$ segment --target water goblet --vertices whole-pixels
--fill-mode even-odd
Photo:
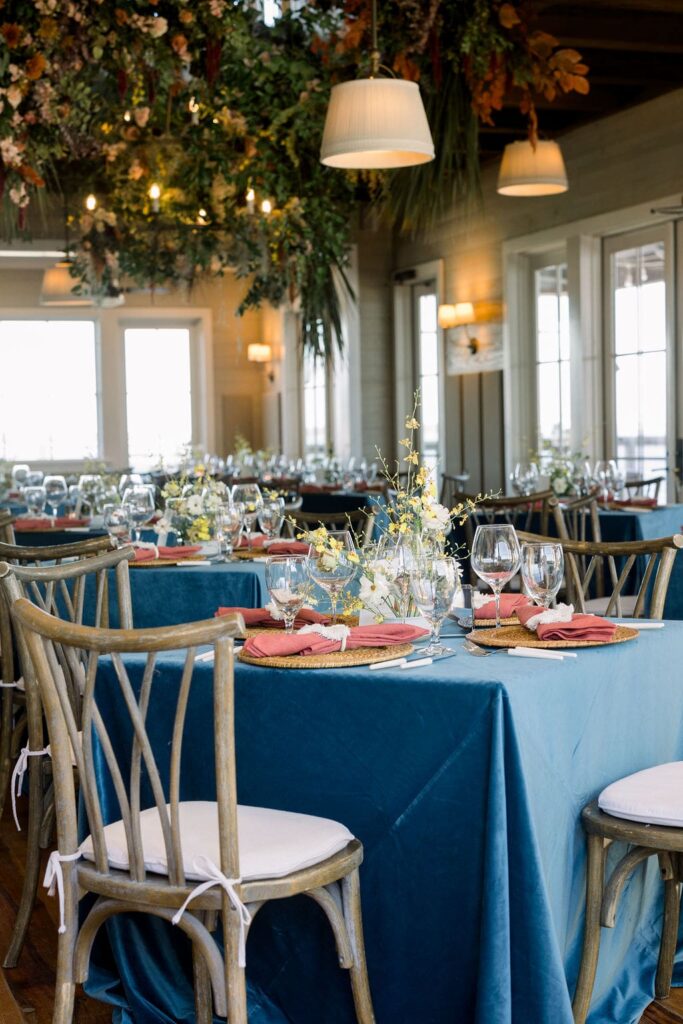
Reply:
[[[266,584],[272,600],[284,619],[286,633],[292,633],[295,619],[310,593],[309,560],[307,555],[283,556],[271,556],[266,563]]]
[[[518,571],[520,564],[520,550],[515,528],[507,524],[478,526],[474,538],[471,556],[471,565],[477,576],[490,586],[494,594],[496,613],[496,628],[500,627],[500,595],[503,587]]]
[[[30,466],[27,464],[15,464],[12,469],[11,475],[13,490],[17,491],[21,490],[26,483],[30,472]]]
[[[103,519],[104,525],[108,532],[110,537],[114,540],[117,548],[121,547],[130,542],[130,536],[131,520],[128,506],[111,503],[106,503],[103,508]]]
[[[130,520],[134,527],[134,539],[136,543],[140,542],[142,526],[150,519],[154,512],[155,506],[153,490],[145,485],[136,485],[125,489],[122,498],[122,506],[126,508]]]
[[[46,494],[46,502],[52,509],[53,518],[56,519],[60,504],[66,499],[68,492],[66,481],[63,475],[49,475],[44,478],[43,486]]]
[[[258,514],[258,520],[260,528],[267,540],[271,540],[279,536],[284,521],[285,509],[284,498],[274,498],[264,499],[260,510]]]
[[[458,587],[460,575],[459,567],[454,557],[441,557],[427,558],[418,563],[417,567],[410,578],[410,587],[412,595],[419,610],[429,623],[431,634],[429,643],[422,653],[426,656],[437,656],[452,653],[451,649],[444,645],[440,639],[440,633],[444,619],[450,612]]]
[[[218,561],[233,561],[233,550],[238,546],[244,523],[243,507],[239,504],[230,503],[222,505],[215,515],[215,536],[219,546],[219,556]]]
[[[244,507],[244,531],[246,535],[248,545],[251,546],[251,537],[257,518],[262,506],[262,498],[260,489],[258,485],[253,483],[235,484],[232,488],[231,496],[234,503],[241,503]]]
[[[319,552],[312,545],[309,552],[309,570],[311,579],[327,592],[330,600],[332,621],[336,621],[338,600],[345,586],[353,579],[356,569],[353,559],[348,556],[355,555],[355,549],[352,537],[349,531],[345,530],[328,532],[323,551]]]
[[[556,596],[562,584],[564,572],[564,556],[561,544],[549,542],[527,542],[521,546],[521,575],[527,593],[545,609],[549,607]]]
[[[27,515],[30,517],[42,517],[44,513],[46,501],[46,493],[45,488],[41,485],[26,486],[23,493],[27,508]]]

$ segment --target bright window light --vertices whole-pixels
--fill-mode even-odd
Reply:
[[[98,412],[95,325],[93,320],[1,320],[0,328],[0,458],[10,461],[72,460],[97,457],[98,452]]]
[[[182,449],[192,442],[192,410],[190,332],[189,328],[130,328],[125,330],[126,399],[129,463],[136,468],[147,469],[158,464],[161,458],[166,462],[175,462]]]
[[[540,445],[549,444],[559,448],[569,448],[571,444],[571,412],[569,310],[567,286],[567,266],[563,263],[541,268],[535,272],[537,393],[538,399],[537,416],[539,440]]]
[[[328,401],[326,363],[321,359],[317,359],[307,350],[303,357],[304,438],[305,450],[306,455],[325,455],[327,444],[327,405]]]

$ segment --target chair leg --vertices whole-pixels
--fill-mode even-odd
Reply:
[[[586,896],[586,915],[583,948],[578,980],[572,1006],[575,1024],[585,1024],[591,1000],[597,968],[599,951],[601,910],[604,884],[605,850],[605,841],[602,836],[590,834],[587,838],[587,850],[588,854]]]
[[[43,775],[39,757],[29,758],[29,810],[27,834],[26,864],[21,896],[8,950],[3,963],[3,968],[12,968],[16,966],[24,945],[37,894],[41,862],[40,834],[43,812]]]
[[[13,723],[14,701],[14,689],[8,688],[2,690],[2,708],[0,722],[0,819],[2,816],[7,796],[12,765],[11,760],[11,750]]]
[[[66,931],[58,936],[57,963],[55,985],[55,997],[52,1024],[73,1024],[75,993],[76,986],[74,978],[74,951],[78,933],[78,904],[77,887],[70,878],[74,864],[64,864],[64,898]]]
[[[42,849],[47,849],[52,845],[55,823],[55,802],[54,785],[51,783],[44,797],[43,804],[43,814],[41,824],[40,837],[39,844]]]
[[[353,953],[353,964],[350,969],[350,977],[357,1020],[359,1024],[375,1024],[375,1020],[369,984],[363,934],[361,907],[359,871],[356,869],[342,881],[342,892],[345,921]]]
[[[245,969],[239,966],[240,921],[238,913],[230,906],[226,895],[223,902],[223,936],[224,942],[225,976],[227,995],[227,1021],[231,1024],[248,1024],[247,999]]]
[[[674,961],[676,950],[680,911],[680,901],[681,897],[679,884],[675,877],[665,878],[664,887],[664,915],[658,965],[655,983],[655,998],[664,999],[668,997],[670,992]]]
[[[213,1005],[209,971],[205,960],[195,942],[192,947],[195,1009],[195,1018],[196,1024],[213,1024]],[[198,912],[196,916],[206,925],[206,914]]]

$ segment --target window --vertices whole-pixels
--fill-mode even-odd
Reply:
[[[609,346],[608,385],[611,389],[612,407],[611,425],[612,437],[611,452],[628,476],[639,478],[661,475],[667,468],[669,441],[668,416],[669,412],[667,275],[669,271],[666,238],[644,240],[639,244],[638,236],[613,240],[606,247],[609,300]]]
[[[420,425],[420,462],[434,471],[435,481],[439,455],[440,429],[440,387],[437,318],[437,297],[433,283],[414,285],[414,306],[416,353],[416,384],[420,394],[420,407],[418,418]]]
[[[535,343],[538,443],[540,448],[549,445],[562,449],[571,447],[571,414],[569,308],[567,285],[567,267],[564,262],[536,268],[534,275]]]
[[[192,442],[192,394],[190,328],[139,328],[125,329],[126,409],[129,463],[139,469],[150,468],[159,462],[160,456],[165,461],[175,461],[182,448]]]
[[[328,433],[327,425],[328,415],[327,373],[326,362],[306,351],[303,356],[303,391],[304,455],[324,455],[327,449]]]
[[[71,460],[97,457],[99,451],[98,426],[97,362],[95,322],[91,320],[27,320],[0,320],[0,364],[3,368],[0,378],[0,458],[11,460]]]

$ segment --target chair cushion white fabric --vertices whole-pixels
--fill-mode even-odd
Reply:
[[[598,803],[601,810],[616,817],[650,824],[677,827],[683,827],[683,760],[664,764],[643,770],[614,782],[603,790],[598,799]]]
[[[585,601],[586,612],[602,615],[606,613],[610,598],[608,597],[602,597]],[[632,617],[635,611],[637,599],[637,595],[622,595],[621,600],[621,611],[619,614],[624,617]],[[611,613],[612,616],[618,615],[615,607]]]
[[[345,826],[332,820],[303,814],[242,805],[237,806],[240,861],[240,876],[244,881],[283,876],[321,862],[344,848],[354,837]],[[206,876],[194,864],[203,857],[220,867],[217,806],[214,801],[181,802],[179,809],[185,875],[189,879],[200,879]],[[151,873],[167,874],[167,861],[158,812],[155,807],[140,812],[140,820],[145,866]],[[126,870],[129,864],[123,821],[117,821],[104,828],[109,863],[114,868]],[[84,858],[94,860],[93,844],[90,835],[80,846]]]

